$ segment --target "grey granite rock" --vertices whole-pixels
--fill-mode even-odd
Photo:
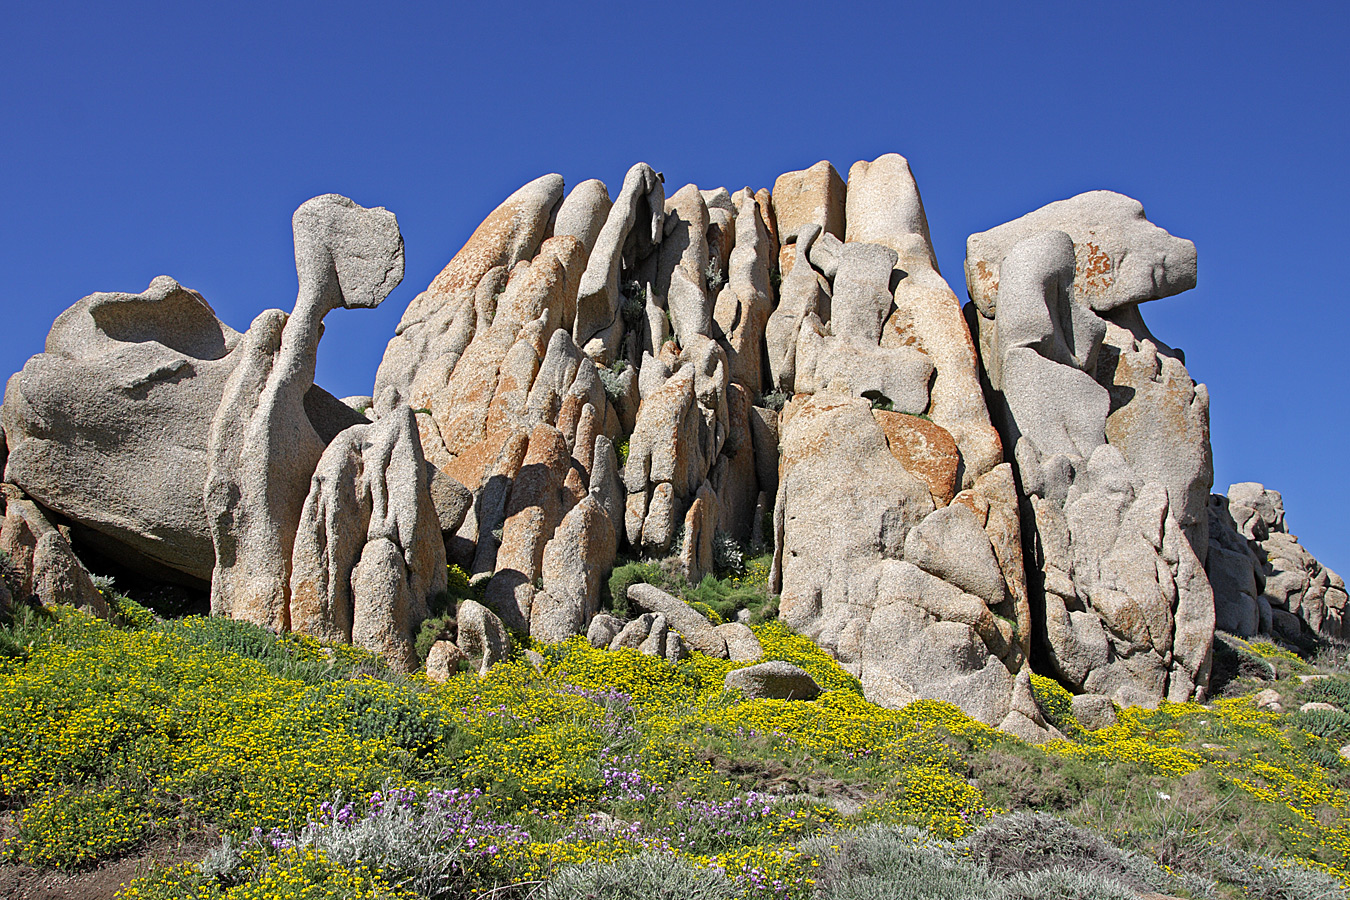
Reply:
[[[52,524],[40,507],[11,484],[4,484],[3,490],[6,503],[3,522],[0,526],[0,550],[17,573],[19,583],[13,586],[19,598],[34,596],[45,606],[70,605],[101,618],[109,618],[111,610],[62,532]]]
[[[484,675],[492,665],[508,657],[511,651],[512,643],[510,634],[499,618],[483,605],[471,599],[462,602],[457,609],[457,622],[458,630],[457,645],[470,659],[479,660],[479,672]]]
[[[312,388],[322,319],[332,308],[376,307],[403,277],[403,244],[394,215],[383,208],[366,209],[339,195],[324,195],[303,203],[292,218],[300,289],[292,315],[273,310],[260,314],[240,342],[238,364],[228,378],[211,427],[204,501],[216,555],[211,586],[213,612],[281,630],[290,628],[289,591],[291,554],[309,482],[326,445],[304,413],[304,395]]]
[[[354,643],[383,656],[396,671],[410,671],[417,666],[412,641],[432,599],[446,587],[446,565],[442,529],[430,490],[430,481],[411,410],[404,406],[387,412],[377,424],[353,426],[326,448],[313,476],[297,530],[291,562],[290,609],[291,629],[327,640]]]
[[[619,277],[626,255],[635,254],[660,242],[663,233],[665,201],[662,181],[647,163],[638,163],[630,169],[592,248],[577,294],[577,312],[573,335],[577,344],[592,358],[603,364],[612,362],[618,349],[622,325],[619,315]]]
[[[820,687],[806,671],[790,663],[774,660],[738,669],[733,669],[725,676],[724,685],[727,690],[741,691],[748,699],[774,699],[808,701],[815,700],[820,694]]]
[[[967,242],[966,275],[972,299],[985,317],[993,317],[1001,290],[1000,265],[1013,246],[1030,235],[1052,230],[1064,231],[1072,238],[1076,253],[1073,293],[1076,302],[1097,312],[1107,312],[1123,306],[1170,296],[1196,286],[1196,252],[1193,242],[1174,237],[1147,220],[1140,202],[1112,191],[1093,191],[1047,205],[1016,220],[970,237]]]
[[[639,583],[628,587],[628,599],[639,608],[661,615],[692,649],[719,658],[727,658],[727,648],[725,640],[708,620],[682,600],[652,585]]]

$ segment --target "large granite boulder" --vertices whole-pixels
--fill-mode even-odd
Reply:
[[[403,407],[386,413],[376,424],[354,426],[340,434],[326,449],[314,473],[297,532],[292,559],[290,589],[290,622],[292,630],[330,641],[352,643],[380,654],[396,669],[410,672],[417,666],[412,642],[433,598],[446,587],[446,566],[441,528],[429,489],[430,481],[411,410]]]
[[[215,554],[202,496],[208,468],[210,425],[221,404],[227,380],[240,363],[241,335],[219,320],[204,297],[161,275],[142,294],[96,293],[84,298],[56,318],[43,350],[8,380],[1,419],[9,449],[5,477],[45,508],[68,518],[77,537],[124,565],[154,577],[205,587],[215,566]],[[363,418],[315,385],[300,394],[301,416],[324,441]]]
[[[1202,698],[1206,692],[1215,615],[1214,598],[1202,563],[1209,551],[1206,497],[1212,477],[1208,432],[1208,394],[1187,375],[1180,354],[1158,341],[1146,329],[1136,306],[1194,285],[1194,246],[1146,222],[1138,203],[1103,191],[1049,206],[968,240],[967,283],[973,302],[968,314],[979,330],[982,359],[1004,445],[1012,449],[1024,502],[1023,527],[1034,536],[1030,603],[1042,611],[1037,631],[1056,675],[1074,690],[1110,695],[1123,704]]]

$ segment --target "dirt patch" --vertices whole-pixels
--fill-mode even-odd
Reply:
[[[766,760],[751,758],[734,758],[707,750],[698,752],[697,757],[739,784],[743,788],[775,795],[785,799],[801,799],[828,805],[846,815],[854,814],[873,797],[873,793],[856,784],[851,784],[830,776],[796,770],[777,760]]]
[[[13,864],[0,864],[0,898],[7,900],[112,900],[118,891],[134,878],[148,873],[154,863],[172,864],[201,858],[219,841],[215,836],[193,835],[180,841],[160,840],[135,853],[88,870],[70,873],[50,870],[37,870],[25,865]]]

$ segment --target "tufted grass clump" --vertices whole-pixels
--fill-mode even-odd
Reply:
[[[1295,713],[1292,717],[1293,723],[1303,730],[1337,744],[1343,744],[1350,740],[1350,715],[1339,710],[1314,709]]]
[[[1343,711],[1350,711],[1350,677],[1327,678],[1311,681],[1301,686],[1298,692],[1298,699],[1301,703],[1312,702],[1326,702],[1338,707]]]

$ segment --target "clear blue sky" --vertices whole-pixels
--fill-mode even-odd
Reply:
[[[1345,4],[1155,3],[994,4],[290,3],[13,3],[6,6],[0,61],[0,372],[21,368],[60,311],[93,290],[139,291],[162,273],[202,292],[224,320],[241,331],[265,307],[291,308],[296,288],[288,217],[310,195],[335,191],[397,212],[407,247],[407,277],[378,311],[336,311],[320,349],[319,382],[338,395],[369,393],[379,356],[403,310],[501,199],[527,180],[556,170],[571,184],[597,176],[615,189],[632,162],[647,160],[674,184],[770,186],[776,174],[828,158],[843,172],[854,161],[894,150],[909,157],[922,190],[941,267],[960,296],[964,237],[1081,191],[1106,187],[1139,198],[1153,221],[1199,246],[1199,288],[1144,307],[1145,318],[1161,338],[1185,349],[1191,374],[1209,385],[1217,487],[1253,479],[1284,492],[1290,526],[1323,562],[1350,576],[1350,490],[1343,465],[1347,437],[1345,281],[1337,272],[1350,244],[1347,165],[1350,161],[1350,15]]]

